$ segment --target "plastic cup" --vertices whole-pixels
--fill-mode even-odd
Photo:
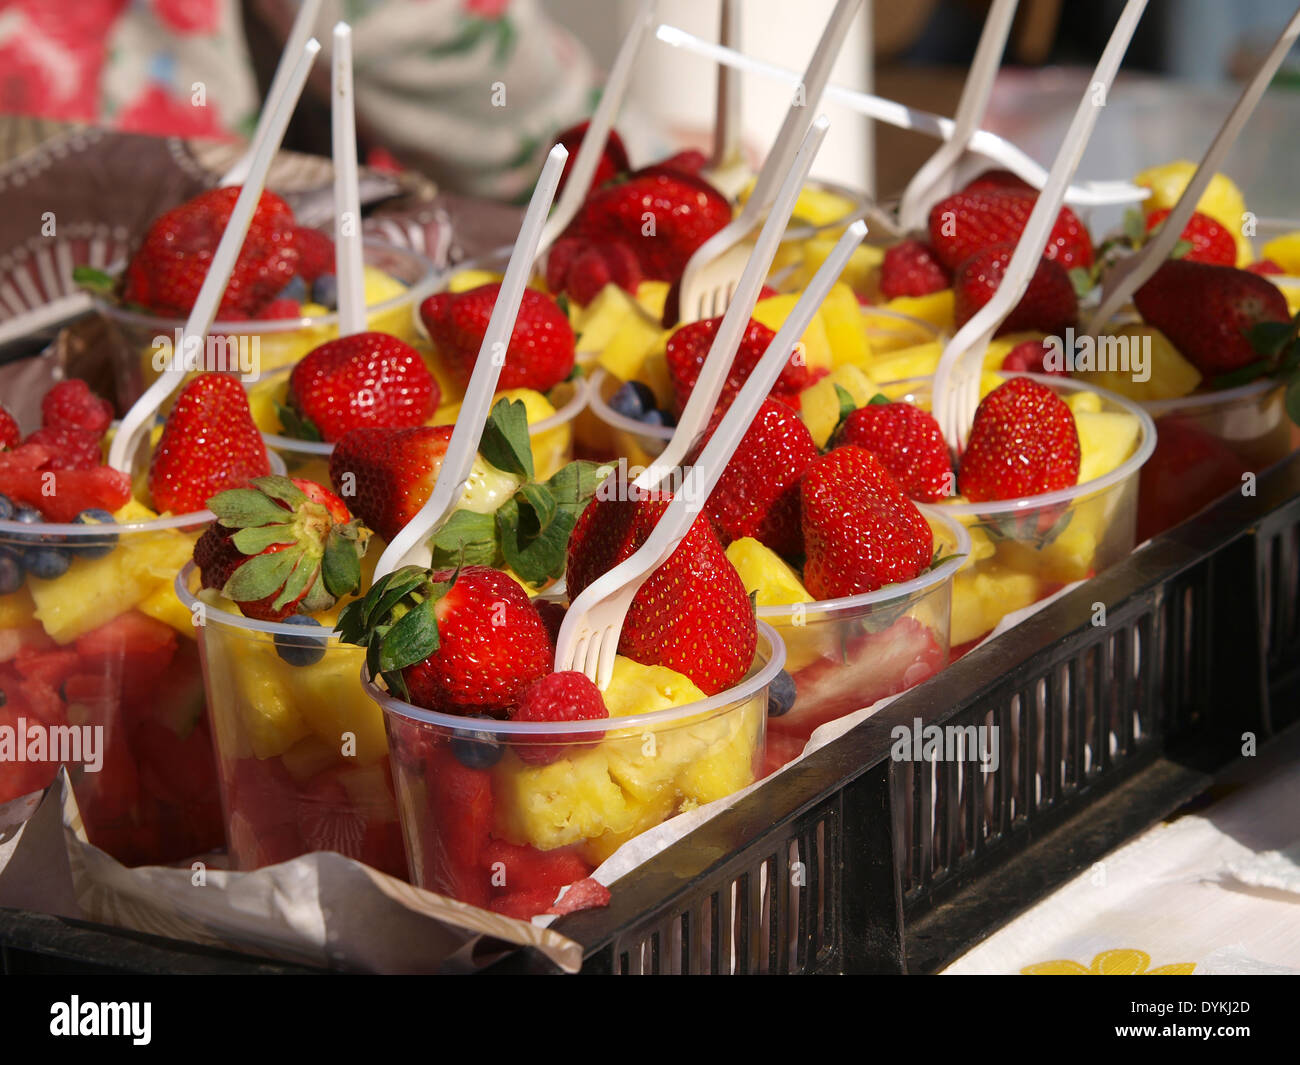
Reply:
[[[304,477],[326,485],[330,484],[328,466],[334,443],[306,441],[282,435],[272,430],[281,428],[273,402],[283,402],[291,368],[283,367],[263,375],[249,386],[250,404],[255,420],[263,430],[263,438],[268,448],[280,456],[293,476]],[[556,409],[554,414],[530,424],[529,430],[536,479],[545,480],[573,459],[573,423],[587,405],[587,383],[580,376],[556,386],[547,397]]]
[[[1111,471],[1076,486],[1031,497],[992,502],[942,502],[934,506],[966,527],[972,540],[970,560],[954,577],[951,634],[953,652],[958,655],[993,629],[1003,616],[1048,596],[1066,584],[1095,575],[1127,556],[1135,546],[1139,471],[1155,449],[1156,431],[1152,416],[1132,401],[1082,382],[1051,375],[1000,375],[1031,377],[1062,395],[1087,391],[1097,395],[1101,413],[1126,413],[1138,419],[1141,434],[1131,455]],[[885,394],[929,408],[930,377],[884,385]]]
[[[398,699],[363,674],[363,687],[384,714],[412,880],[417,885],[472,904],[514,914],[545,912],[561,887],[586,876],[624,842],[690,807],[726,797],[762,775],[768,685],[781,669],[786,655],[779,635],[760,621],[757,652],[750,673],[732,689],[682,706],[597,721],[525,723],[461,717],[427,710]]]
[[[96,296],[94,304],[108,326],[119,407],[125,410],[158,375],[153,365],[156,337],[176,338],[185,321],[126,309]],[[338,335],[338,311],[294,319],[214,322],[209,334],[226,338],[242,348],[253,363],[254,372],[290,365],[324,342]],[[405,286],[404,290],[367,308],[368,328],[389,333],[413,343],[419,336],[414,324],[416,306],[427,293],[436,273],[431,262],[412,251],[379,242],[364,242],[365,265],[381,270]]]
[[[197,571],[190,564],[175,578],[176,595],[202,622],[196,630],[214,738],[229,854],[236,870],[252,870],[323,850],[334,851],[396,876],[405,877],[406,865],[395,802],[382,714],[357,681],[365,649],[340,642],[332,630],[258,621],[196,599]]]
[[[758,617],[776,628],[786,646],[786,669],[795,683],[796,699],[788,713],[768,719],[767,770],[771,772],[798,756],[816,727],[910,688],[930,677],[948,664],[951,597],[954,576],[969,556],[971,541],[967,529],[937,506],[921,507],[934,531],[940,564],[912,580],[853,596],[800,604],[759,606]]]

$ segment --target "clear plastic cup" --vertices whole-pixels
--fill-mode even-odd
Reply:
[[[970,560],[953,578],[951,637],[953,652],[958,656],[993,629],[1003,616],[1046,597],[1068,583],[1095,575],[1127,556],[1135,546],[1139,471],[1155,449],[1156,429],[1151,415],[1136,403],[1092,385],[1053,375],[999,374],[1033,378],[1063,396],[1079,391],[1097,395],[1101,413],[1127,413],[1139,421],[1140,433],[1132,454],[1111,471],[1076,486],[1031,497],[995,502],[942,502],[934,506],[966,527],[972,539]],[[930,378],[888,384],[883,389],[890,397],[930,407]]]
[[[759,606],[758,617],[776,628],[786,646],[786,669],[795,684],[796,698],[789,712],[768,719],[767,772],[774,771],[798,755],[816,727],[913,687],[948,664],[951,597],[954,576],[969,557],[971,540],[965,527],[936,506],[921,506],[934,531],[939,564],[914,579],[859,595],[800,604]]]
[[[249,385],[250,402],[255,420],[263,431],[263,438],[268,448],[280,456],[293,476],[309,478],[325,485],[330,483],[328,466],[334,443],[307,441],[283,435],[275,430],[282,429],[274,404],[284,400],[291,368],[285,367],[266,373]],[[536,480],[546,480],[574,457],[573,424],[587,404],[587,382],[579,376],[554,387],[547,398],[555,409],[554,413],[531,424],[529,430]]]
[[[94,304],[107,324],[111,343],[119,408],[125,410],[157,376],[153,363],[156,350],[155,337],[175,338],[185,322],[130,310],[97,296]],[[244,346],[251,359],[255,357],[254,373],[293,364],[314,348],[338,335],[338,311],[295,319],[215,322],[209,335],[228,338]],[[365,262],[404,285],[404,290],[368,308],[367,320],[369,329],[388,332],[413,344],[418,337],[415,309],[428,292],[436,274],[433,264],[415,252],[379,242],[364,242]]]
[[[70,559],[65,573],[47,580],[26,572],[20,588],[0,598],[0,721],[14,729],[46,731],[46,760],[0,762],[0,802],[50,784],[60,761],[66,761],[90,841],[127,865],[167,863],[221,846],[223,834],[196,636],[188,612],[171,589],[176,574],[192,555],[195,539],[213,515],[202,512],[130,524],[102,525],[0,522],[0,555],[32,557],[25,552],[54,549]],[[53,729],[77,729],[78,746],[61,745],[62,757],[53,755]]]
[[[363,687],[384,713],[412,881],[417,885],[472,904],[514,914],[545,911],[561,887],[584,877],[624,842],[685,810],[729,795],[758,779],[763,767],[768,685],[781,669],[786,655],[779,635],[760,621],[758,646],[751,672],[730,690],[681,706],[596,721],[527,723],[454,716],[423,709],[395,697],[363,675]]]
[[[316,851],[335,851],[395,876],[406,877],[406,862],[395,802],[382,714],[357,681],[365,653],[363,648],[340,642],[332,629],[262,622],[197,599],[198,573],[191,564],[175,578],[176,595],[202,622],[196,630],[214,738],[229,853],[235,869],[252,870]]]

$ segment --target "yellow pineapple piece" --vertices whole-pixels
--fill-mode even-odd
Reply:
[[[581,852],[584,859],[594,866],[602,863],[608,858],[625,842],[661,823],[678,812],[679,798],[675,790],[666,788],[645,801],[639,801],[625,794],[626,808],[625,827],[618,831],[608,829],[599,835],[585,841],[581,846]]]
[[[954,291],[950,288],[918,297],[900,296],[882,304],[883,309],[916,318],[928,323],[942,331],[951,332],[954,328]],[[864,315],[874,345],[879,348],[874,332],[888,333],[908,329],[907,324],[889,316],[874,314],[870,308],[864,308]],[[906,340],[904,346],[917,343],[917,338]]]
[[[310,666],[296,667],[276,657],[279,681],[299,715],[317,738],[333,748],[339,758],[343,758],[344,733],[350,733],[355,739],[355,761],[361,764],[370,764],[386,756],[388,750],[382,709],[363,691],[358,681],[365,654],[364,648],[331,644],[320,662]]]
[[[1241,268],[1253,261],[1254,256],[1249,241],[1242,232],[1246,206],[1241,192],[1232,180],[1222,173],[1215,173],[1196,205],[1196,211],[1215,219],[1232,234],[1237,245],[1237,267]],[[1136,185],[1152,189],[1152,193],[1142,204],[1143,212],[1148,215],[1157,210],[1174,207],[1197,169],[1196,164],[1186,160],[1176,160],[1169,163],[1149,168],[1139,173],[1133,181]]]
[[[958,573],[954,578],[952,598],[951,645],[957,646],[986,634],[1007,614],[1031,604],[1042,596],[1042,585],[1036,575],[991,562]]]
[[[574,313],[574,331],[578,334],[577,347],[584,352],[601,352],[629,318],[640,317],[639,310],[633,298],[617,284],[610,283],[605,285],[586,308]]]
[[[667,332],[654,320],[648,319],[629,298],[626,310],[609,337],[593,350],[598,351],[597,362],[608,372],[623,382],[639,378],[648,357],[663,350],[667,339]],[[583,333],[585,347],[587,334]]]
[[[638,284],[635,296],[636,300],[651,317],[658,321],[662,321],[670,285],[667,281],[643,280]]]
[[[197,639],[197,630],[193,623],[193,615],[178,598],[171,583],[167,582],[160,585],[151,593],[136,605],[136,609],[152,617],[169,625],[182,635],[190,639]]]
[[[281,754],[309,734],[310,728],[302,716],[281,668],[284,664],[268,640],[243,640],[235,653],[239,661],[233,672],[236,702],[245,733],[255,756],[264,759]],[[326,697],[335,700],[339,693],[335,690]]]
[[[1271,259],[1289,275],[1300,275],[1300,229],[1283,234],[1265,243],[1261,250],[1261,259]]]
[[[756,604],[762,606],[813,602],[814,598],[807,591],[795,570],[768,547],[753,537],[742,537],[732,542],[726,549],[726,556],[736,569],[741,578],[747,593],[757,593]]]
[[[1123,412],[1097,412],[1075,411],[1075,421],[1079,437],[1081,458],[1078,484],[1083,484],[1102,476],[1117,468],[1133,454],[1141,434],[1141,424],[1136,416]]]
[[[829,225],[842,219],[852,212],[855,206],[854,202],[841,195],[817,186],[806,185],[800,191],[792,213],[792,217],[817,227]],[[737,195],[737,203],[742,206],[752,192],[755,181],[751,180]]]
[[[834,366],[851,365],[869,371],[873,360],[873,353],[867,337],[861,307],[849,286],[843,282],[838,282],[832,288],[823,303],[820,312],[830,345],[832,362]]]
[[[653,390],[657,404],[662,409],[670,409],[674,402],[674,392],[671,375],[668,368],[665,350],[667,335],[666,331],[661,337],[659,344],[644,358],[637,378]]]
[[[1078,375],[1091,383],[1125,397],[1140,402],[1183,397],[1195,391],[1202,381],[1202,376],[1198,369],[1182,356],[1167,338],[1158,330],[1143,323],[1128,323],[1110,331],[1111,336],[1124,339],[1125,344],[1142,345],[1148,349],[1148,380],[1134,380],[1134,373],[1121,370],[1095,370]],[[1106,344],[1106,339],[1102,338],[1101,343]]]
[[[320,773],[342,761],[340,754],[340,745],[328,743],[313,735],[309,735],[285,751],[281,756],[284,766],[296,783],[304,786]]]
[[[933,375],[944,347],[937,340],[896,350],[876,359],[872,368],[873,375],[879,382],[892,382]]]
[[[1095,392],[1080,390],[1071,393],[1064,397],[1066,403],[1075,417],[1077,427],[1077,417],[1082,413],[1099,413],[1102,409],[1101,398]]]
[[[498,283],[503,280],[504,274],[492,271],[473,268],[459,271],[452,275],[448,282],[448,291],[455,294],[466,292],[484,285]]]
[[[493,789],[498,827],[508,840],[548,850],[602,836],[605,832],[626,833],[635,825],[639,811],[630,807],[622,788],[611,777],[605,750],[603,746],[588,750],[580,749],[550,764],[537,767],[526,766],[511,753],[501,760],[494,771]]]
[[[367,329],[388,333],[413,344],[419,335],[415,322],[414,307],[408,302],[404,302],[381,312],[367,314]],[[366,307],[370,308],[395,299],[409,291],[406,285],[374,266],[365,265],[363,279]]]
[[[813,318],[801,338],[806,365],[811,369],[825,368],[829,370],[833,363],[830,343],[819,311]],[[773,296],[758,302],[752,317],[774,332],[778,332],[793,309],[799,297],[797,293]]]
[[[875,274],[884,256],[884,248],[868,245],[860,245],[852,254],[848,263],[841,275],[841,280],[849,285],[853,292],[873,297],[876,289]],[[805,288],[829,256],[837,241],[835,237],[819,236],[810,238],[803,242],[801,263],[797,276],[799,287]]]
[[[755,695],[743,708],[730,711],[726,716],[735,726],[729,737],[710,748],[707,753],[686,765],[678,780],[678,786],[687,801],[702,805],[727,796],[753,783],[755,776],[753,763],[762,716],[766,714],[766,699]]]
[[[25,584],[8,595],[0,596],[0,630],[6,630],[26,627],[34,623],[35,604]]]
[[[874,380],[856,366],[847,364],[839,367],[800,393],[800,415],[818,447],[825,447],[841,416],[839,394],[836,390],[837,385],[849,393],[856,407],[865,406],[879,390]]]
[[[287,392],[288,376],[282,375],[256,381],[247,389],[247,393],[251,416],[260,431],[278,434],[283,434],[283,428],[276,407],[276,402],[283,403]]]

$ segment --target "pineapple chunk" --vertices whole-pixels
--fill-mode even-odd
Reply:
[[[950,288],[918,297],[899,296],[882,304],[884,309],[924,321],[943,331],[951,332],[954,328],[954,291]],[[871,341],[878,349],[882,346],[875,335],[877,331],[886,335],[902,331],[907,338],[903,344],[892,345],[898,347],[919,343],[915,327],[886,315],[874,315],[868,307],[864,312]]]
[[[629,318],[640,317],[634,298],[617,284],[609,283],[604,286],[587,307],[580,312],[575,312],[575,332],[579,333],[578,346],[583,352],[601,352]]]
[[[1261,258],[1272,260],[1289,275],[1300,275],[1300,229],[1286,233],[1267,242],[1261,250]]]
[[[176,595],[174,588],[170,583],[164,583],[136,605],[136,609],[170,626],[188,639],[197,639],[197,630],[193,623],[193,616]]]
[[[255,756],[264,759],[281,754],[308,735],[311,729],[302,716],[280,667],[286,664],[280,660],[269,640],[241,640],[235,654],[241,660],[234,670],[235,695],[244,730]],[[338,698],[338,691],[332,691],[327,696],[331,701]]]
[[[315,736],[324,743],[332,746],[338,757],[342,760],[343,733],[352,733],[355,737],[355,761],[361,764],[370,764],[384,757],[388,751],[382,709],[365,694],[358,681],[366,650],[334,644],[329,646],[323,659],[313,666],[295,667],[276,657],[274,664],[278,670],[280,682],[290,701]]]
[[[1081,457],[1079,479],[1078,483],[1084,484],[1116,469],[1132,455],[1139,439],[1141,428],[1138,418],[1125,412],[1095,412],[1075,411],[1075,421],[1079,436]]]
[[[870,296],[875,292],[875,274],[884,256],[884,249],[869,245],[860,245],[852,254],[848,264],[841,275],[841,280],[849,285],[853,292]],[[835,245],[837,238],[819,237],[810,238],[803,243],[801,264],[797,276],[800,287],[806,287],[829,256]]]
[[[394,335],[408,343],[414,343],[419,336],[412,307],[408,302],[402,302],[380,313],[368,313],[367,318],[367,329]],[[365,265],[363,279],[366,308],[371,308],[404,295],[408,290],[406,285],[374,266]],[[331,330],[332,334],[336,334],[336,330]]]
[[[632,306],[606,343],[599,348],[598,362],[608,372],[622,381],[629,381],[640,377],[646,360],[655,353],[664,350],[668,334],[657,322],[649,320]]]
[[[538,767],[526,767],[513,754],[501,760],[494,771],[493,789],[498,827],[506,838],[514,842],[525,842],[546,851],[601,836],[604,832],[627,833],[637,821],[638,810],[630,808],[626,795],[611,777],[604,746]]]
[[[279,434],[283,433],[283,427],[275,405],[284,401],[289,377],[277,375],[254,382],[247,390],[248,401],[253,421],[261,431]]]
[[[820,311],[830,344],[832,361],[835,366],[850,365],[869,371],[873,358],[871,347],[866,334],[861,307],[849,286],[840,281],[833,286],[823,303]]]
[[[667,281],[645,280],[638,284],[635,296],[637,301],[647,313],[657,321],[662,321],[670,285]]]
[[[1236,267],[1241,268],[1253,261],[1253,251],[1249,241],[1242,232],[1246,206],[1242,194],[1233,181],[1224,174],[1215,173],[1196,205],[1196,211],[1215,219],[1231,233],[1237,246]],[[1186,160],[1176,160],[1169,163],[1146,169],[1135,177],[1134,184],[1152,189],[1152,194],[1142,203],[1143,213],[1148,214],[1160,209],[1174,207],[1197,169],[1196,164]]]
[[[1065,402],[1075,417],[1082,413],[1099,413],[1102,409],[1100,396],[1095,392],[1080,390],[1071,393],[1065,397]]]
[[[14,592],[0,597],[0,630],[14,629],[28,627],[34,623],[35,604],[25,584]]]
[[[1140,402],[1184,397],[1195,391],[1202,381],[1202,376],[1198,369],[1182,356],[1167,338],[1159,330],[1141,323],[1129,323],[1113,330],[1110,335],[1149,345],[1149,375],[1146,381],[1135,380],[1132,374],[1118,370],[1098,370],[1080,375],[1091,383],[1125,397]]]
[[[821,187],[806,184],[800,191],[791,216],[817,227],[829,225],[842,219],[852,212],[855,206],[854,202],[843,196]],[[751,180],[737,193],[737,203],[743,206],[753,189],[756,180]]]
[[[448,291],[454,294],[466,292],[484,285],[497,283],[503,280],[504,274],[486,270],[473,268],[459,271],[451,276],[448,282]]]
[[[952,596],[951,644],[955,647],[980,637],[993,629],[1004,615],[1034,603],[1042,594],[1042,585],[1036,575],[992,562],[955,574]]]
[[[804,354],[805,363],[810,369],[831,368],[833,363],[830,344],[820,310],[813,318],[801,338]],[[775,332],[779,330],[793,309],[799,297],[797,292],[770,297],[757,302],[752,318]]]
[[[736,727],[728,739],[715,745],[703,756],[688,764],[678,780],[679,787],[688,802],[703,804],[725,797],[751,784],[755,778],[753,763],[761,721],[766,712],[766,699],[756,695],[742,708],[728,712],[726,718],[734,722]]]
[[[814,598],[807,592],[795,570],[768,547],[752,537],[743,537],[732,542],[726,549],[726,556],[736,569],[748,593],[756,593],[757,606],[778,605],[813,602]]]
[[[594,866],[602,863],[624,843],[645,831],[661,823],[678,812],[678,796],[673,789],[664,789],[647,801],[639,802],[627,796],[627,826],[618,831],[608,830],[580,845],[583,858]]]
[[[877,358],[872,368],[873,375],[881,382],[889,382],[905,380],[913,378],[930,376],[936,371],[943,347],[937,340],[893,351],[885,357]]]
[[[800,415],[818,447],[825,447],[841,417],[839,393],[835,390],[837,385],[849,393],[856,407],[865,406],[879,390],[875,382],[856,366],[846,364],[839,367],[800,393]]]
[[[645,357],[637,378],[650,387],[655,395],[657,404],[662,409],[667,409],[673,406],[675,394],[665,352],[667,335],[666,331],[653,351]]]

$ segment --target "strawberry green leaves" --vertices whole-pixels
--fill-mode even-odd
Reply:
[[[306,441],[318,442],[323,439],[319,429],[310,418],[302,414],[293,406],[282,404],[276,400],[274,406],[285,434],[290,437]]]
[[[569,540],[576,523],[601,482],[603,468],[592,462],[576,461],[564,467],[543,484],[526,484],[496,512],[496,522],[502,554],[509,567],[529,584],[538,585],[563,573]]]
[[[437,604],[455,584],[459,569],[446,581],[432,581],[429,572],[417,566],[408,566],[397,570],[376,581],[365,597],[349,604],[340,612],[337,625],[341,641],[365,647],[370,676],[383,676],[390,689],[403,698],[408,694],[400,670],[433,655],[441,644],[436,615]]]
[[[1260,360],[1213,379],[1213,387],[1217,389],[1236,387],[1266,376],[1272,376],[1286,386],[1285,409],[1293,423],[1300,425],[1300,313],[1287,322],[1269,321],[1258,322],[1245,332],[1252,348],[1262,356]]]
[[[453,512],[431,543],[433,568],[453,567],[459,564],[497,566],[501,563],[501,552],[497,537],[495,518],[493,514],[484,514],[463,510]]]
[[[479,452],[486,461],[504,472],[511,473],[530,481],[534,478],[534,468],[527,421],[526,408],[522,401],[502,399],[495,404],[491,411],[479,444]]]

